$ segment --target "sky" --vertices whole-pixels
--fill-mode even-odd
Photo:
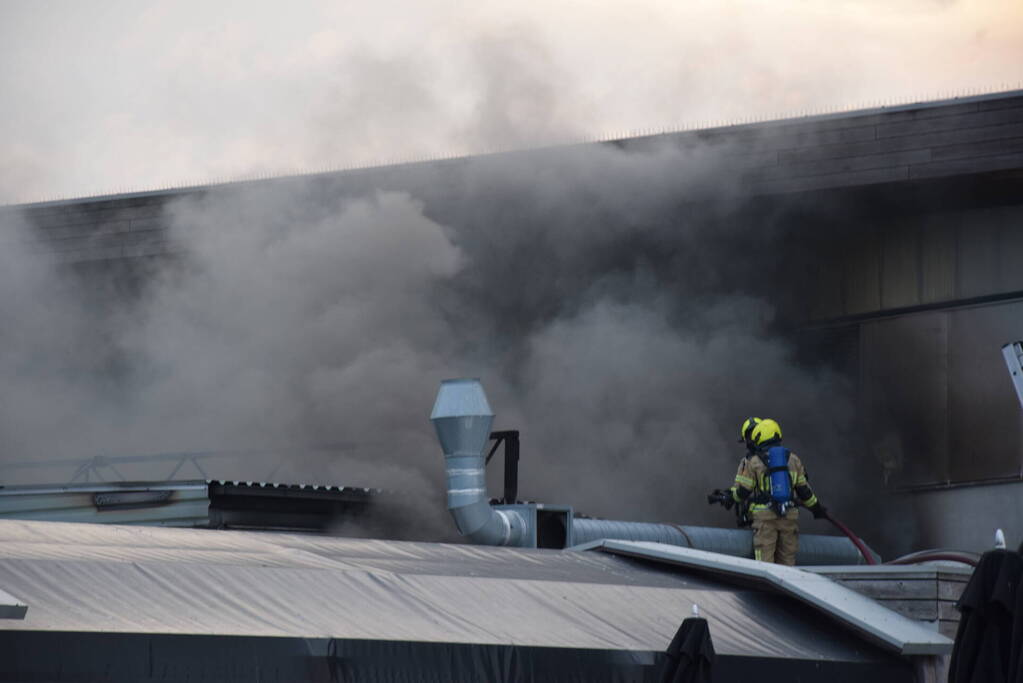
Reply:
[[[1023,80],[1023,4],[1016,0],[777,0],[773,2],[648,0],[629,2],[476,2],[382,0],[375,2],[197,2],[1,0],[0,13],[0,203],[14,203],[391,162],[623,135],[633,131],[670,129],[1017,88]]]

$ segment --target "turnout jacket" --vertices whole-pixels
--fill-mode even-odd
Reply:
[[[740,461],[733,485],[730,490],[734,500],[740,503],[750,498],[750,510],[759,518],[777,518],[777,514],[770,508],[771,490],[771,481],[767,466],[759,453],[753,453],[746,456]],[[793,491],[793,499],[808,508],[816,505],[818,501],[808,482],[804,465],[795,453],[789,453],[788,468]],[[799,514],[794,507],[789,514],[794,517]]]

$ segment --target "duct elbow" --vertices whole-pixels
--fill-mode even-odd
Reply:
[[[513,510],[496,509],[490,505],[485,480],[483,456],[446,455],[448,490],[448,508],[461,535],[478,544],[493,545],[520,545],[525,535],[526,523],[521,514]]]
[[[525,536],[526,522],[519,513],[509,510],[498,510],[491,507],[486,490],[484,448],[489,438],[494,416],[478,379],[455,379],[442,382],[431,416],[445,459],[448,505],[460,534],[479,544],[498,545],[519,545]]]
[[[518,546],[522,544],[525,534],[526,522],[522,515],[513,510],[503,510],[492,508],[486,500],[480,500],[472,505],[454,508],[449,508],[460,534],[475,544],[501,546]]]

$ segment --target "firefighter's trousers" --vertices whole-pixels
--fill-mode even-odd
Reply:
[[[767,562],[771,562],[794,567],[799,544],[798,517],[798,510],[793,509],[789,511],[785,517],[780,518],[771,510],[755,511],[752,526],[754,533],[753,543],[755,559]]]

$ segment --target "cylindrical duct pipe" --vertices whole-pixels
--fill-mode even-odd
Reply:
[[[602,539],[629,540],[656,542],[687,547],[694,547],[683,533],[680,527],[667,524],[636,522],[583,518],[573,518],[572,523],[572,543],[578,545]]]
[[[579,544],[604,539],[657,542],[747,558],[753,558],[752,531],[743,529],[724,529],[720,528],[580,518],[572,520],[572,543]],[[798,565],[851,565],[864,564],[864,559],[857,548],[846,537],[814,535],[800,535],[800,544],[797,560]]]
[[[433,423],[445,457],[448,507],[460,533],[476,543],[490,545],[521,545],[525,534],[525,520],[515,511],[492,509],[486,487],[484,449],[488,441],[494,417],[479,379],[454,379],[442,381],[430,418]]]
[[[520,546],[534,543],[529,537],[526,520],[515,510],[491,508],[486,488],[484,450],[489,438],[494,417],[479,379],[451,379],[441,383],[431,417],[445,456],[448,506],[460,533],[478,544]],[[579,544],[602,539],[651,541],[748,558],[753,556],[752,531],[746,530],[579,518],[572,519],[572,543]],[[797,563],[801,565],[854,565],[863,563],[863,556],[846,537],[801,535]]]

